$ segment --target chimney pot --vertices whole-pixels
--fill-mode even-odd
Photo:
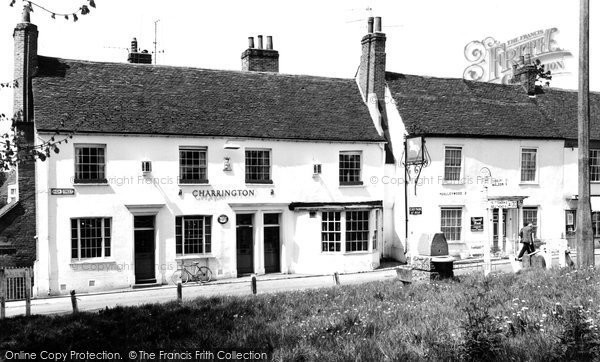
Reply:
[[[22,15],[22,23],[30,23],[30,11],[28,3],[27,5],[24,5]]]
[[[381,17],[375,17],[374,22],[374,31],[377,32],[382,32],[382,26]]]
[[[136,40],[135,36],[131,42],[131,53],[137,53],[138,51],[138,47],[137,38]]]
[[[263,49],[263,37],[262,35],[258,35],[258,49]]]
[[[374,19],[373,17],[369,17],[368,20],[368,28],[367,33],[369,34],[373,33],[373,25]]]
[[[250,49],[254,48],[254,37],[248,37],[248,48]]]
[[[270,50],[274,49],[273,48],[272,36],[267,36],[266,45],[266,49]]]

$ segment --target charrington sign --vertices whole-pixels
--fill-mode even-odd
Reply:
[[[464,69],[463,78],[468,80],[493,82],[507,84],[512,76],[512,65],[518,61],[520,57],[529,54],[532,60],[539,59],[545,70],[549,70],[555,75],[565,72],[564,58],[571,56],[570,52],[558,47],[553,36],[559,31],[556,27],[521,35],[503,43],[498,42],[492,37],[488,37],[480,41],[472,41],[465,46],[464,51],[465,57],[471,64]]]

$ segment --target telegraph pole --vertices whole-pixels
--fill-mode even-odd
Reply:
[[[581,268],[594,265],[593,232],[591,218],[590,191],[589,164],[589,145],[590,123],[589,94],[589,0],[580,0],[579,66],[578,79],[578,169],[578,190],[577,227],[576,235],[577,239],[576,252],[577,250],[577,267]]]

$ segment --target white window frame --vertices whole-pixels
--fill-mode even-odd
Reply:
[[[113,221],[111,217],[75,217],[70,219],[70,225],[69,229],[71,233],[71,260],[83,260],[104,259],[112,257],[113,239]],[[89,257],[82,257],[81,232],[81,224],[80,219],[101,219],[101,236],[102,240],[101,245],[101,256]],[[73,257],[73,239],[72,235],[73,229],[72,224],[74,220],[76,220],[77,226],[77,257]],[[107,237],[105,233],[106,231],[106,220],[110,220],[109,223],[110,223],[109,230],[110,235]],[[108,247],[110,255],[106,256],[106,244],[107,238],[109,241],[109,245]]]
[[[539,174],[539,151],[538,147],[520,147],[519,165],[520,175],[519,174],[521,184],[538,184],[539,177],[538,172]],[[524,173],[523,164],[523,157],[525,152],[531,150],[535,150],[535,163],[534,180],[523,180],[523,171]],[[532,151],[527,153],[533,153]]]
[[[590,177],[590,182],[593,183],[600,183],[600,149],[590,149],[590,158],[589,156],[590,163],[589,167],[590,167],[589,173]],[[592,161],[595,160],[595,162]]]
[[[464,172],[464,160],[463,145],[444,145],[444,175],[443,177],[444,183],[462,183]],[[456,150],[460,151],[460,155],[459,160],[460,164],[457,166],[448,166],[447,163],[448,159],[447,158],[447,151]],[[448,167],[454,167],[454,168],[458,167],[458,179],[454,180],[455,179],[448,179],[446,176],[446,171]]]
[[[201,255],[212,255],[213,245],[213,224],[212,215],[177,215],[175,218],[175,251],[176,257],[181,257]],[[185,237],[185,218],[202,218],[203,225],[202,230],[202,253],[185,253],[185,246],[186,242]],[[177,234],[177,218],[181,218],[182,221],[181,226],[181,234]],[[181,253],[177,252],[177,239],[178,235],[181,235]],[[206,246],[207,244],[207,236],[208,234],[210,238],[210,242],[209,242],[211,250],[207,252]],[[206,227],[207,223],[206,221],[208,218],[210,221],[210,232],[207,234],[207,231]]]
[[[74,174],[73,183],[77,185],[94,184],[108,184],[107,171],[108,156],[107,149],[107,144],[80,143],[76,143],[73,147],[74,155],[73,153]],[[104,161],[102,165],[102,171],[104,178],[90,179],[77,178],[78,174],[78,159],[77,150],[80,148],[96,148],[104,150]]]
[[[180,146],[178,150],[178,183],[183,185],[204,184],[208,184],[208,147],[204,146]],[[181,151],[204,152],[205,164],[203,165],[193,166],[191,167],[196,167],[200,170],[204,169],[205,175],[205,179],[182,179],[182,160]]]
[[[440,206],[440,231],[445,235],[447,242],[459,242],[463,240],[462,236],[464,225],[463,220],[464,216],[463,212],[464,206]],[[455,225],[445,226],[443,225],[444,215],[444,211],[452,211],[450,210],[460,211],[460,216],[457,220],[461,223],[457,226]],[[444,228],[455,228],[457,227],[459,228],[458,233],[458,239],[452,239],[447,236]]]
[[[363,186],[363,164],[364,160],[363,156],[363,152],[359,150],[344,150],[339,152],[338,157],[338,181],[340,186]],[[339,180],[343,177],[342,174],[342,169],[340,166],[340,159],[343,155],[354,156],[359,156],[358,181],[347,181]]]
[[[16,184],[12,184],[14,185],[9,185],[7,189],[7,203],[10,203],[18,200],[18,189]]]
[[[522,208],[522,223],[524,227],[525,225],[526,219],[525,214],[526,216],[526,211],[534,210],[535,208],[535,223],[533,223],[534,230],[533,233],[534,239],[539,239],[540,237],[540,207],[536,205],[524,205]]]
[[[272,149],[268,148],[245,148],[244,153],[244,176],[246,184],[273,184],[273,154]],[[261,180],[251,179],[247,176],[249,175],[248,170],[249,165],[247,165],[247,152],[251,152],[254,151],[267,152],[268,154],[269,165],[268,166],[268,180]],[[264,165],[259,167],[265,167]]]
[[[368,209],[359,208],[355,209],[320,210],[321,222],[321,235],[319,247],[322,254],[350,254],[369,253],[378,249],[373,247],[377,234],[374,229],[377,225],[374,219],[376,216],[375,209]],[[347,232],[353,232],[348,230],[346,225],[348,212],[367,212],[368,231],[367,240],[367,250],[360,250],[348,251],[346,243],[349,242],[347,238]],[[323,251],[323,213],[327,213],[329,212],[336,212],[340,213],[340,231],[339,229],[340,237],[340,251]]]

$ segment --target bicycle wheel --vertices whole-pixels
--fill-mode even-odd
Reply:
[[[180,279],[182,284],[186,284],[188,282],[189,278],[189,277],[188,273],[183,271],[182,269],[179,269],[175,271],[171,277],[173,284],[177,285]]]
[[[202,283],[206,283],[210,281],[212,278],[212,272],[209,268],[205,266],[201,266],[200,268],[199,266],[196,274],[195,279]]]

